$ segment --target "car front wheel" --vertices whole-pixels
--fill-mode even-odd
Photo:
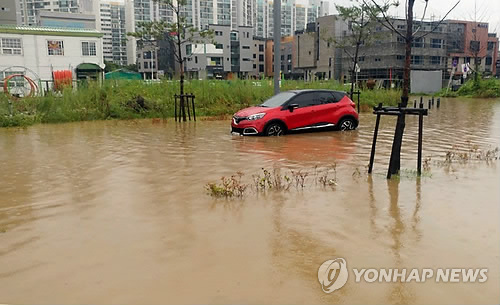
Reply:
[[[280,136],[284,135],[285,131],[285,130],[282,124],[278,123],[270,123],[272,124],[268,125],[265,131],[265,135],[268,136]]]
[[[338,125],[338,129],[341,131],[348,131],[356,129],[357,125],[356,121],[354,119],[350,118],[345,118],[341,120]]]

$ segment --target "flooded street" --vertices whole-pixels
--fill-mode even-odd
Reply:
[[[382,118],[373,176],[366,174],[376,116],[370,113],[361,113],[361,125],[357,131],[344,133],[334,132],[299,134],[276,138],[231,136],[228,121],[153,124],[151,120],[92,122],[57,125],[42,125],[21,129],[0,129],[0,303],[75,304],[112,304],[277,303],[433,304],[454,303],[469,304],[498,303],[500,299],[500,163],[472,162],[445,167],[436,165],[454,145],[462,150],[474,144],[485,150],[500,146],[500,100],[443,100],[440,109],[432,109],[424,124],[424,158],[430,157],[431,174],[419,179],[409,175],[389,181],[385,180],[395,123],[395,118]],[[489,268],[486,283],[379,283],[355,282],[353,273],[344,288],[326,295],[318,281],[318,269],[323,261],[343,257],[350,268]],[[315,166],[325,167],[337,162],[338,184],[336,190],[324,189],[310,182],[303,191],[257,194],[251,190],[243,199],[229,200],[214,199],[205,192],[205,184],[242,171],[246,182],[252,183],[252,175],[261,173],[261,168],[312,171]],[[401,167],[413,171],[416,167],[418,117],[407,118]]]

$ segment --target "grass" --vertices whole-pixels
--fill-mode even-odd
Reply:
[[[448,97],[461,97],[484,98],[496,98],[500,97],[500,80],[495,78],[485,79],[479,78],[478,82],[476,82],[472,79],[468,81],[463,85],[462,85],[458,91],[447,91],[446,87],[438,93],[437,96]]]
[[[53,93],[43,97],[35,97],[12,101],[12,107],[9,106],[9,101],[5,95],[0,94],[0,127],[25,126],[40,123],[55,123],[115,119],[162,118],[174,117],[174,95],[179,93],[179,81],[164,81],[152,84],[148,84],[141,81],[106,81],[101,85],[95,82],[91,82],[77,89],[67,88],[61,92]],[[203,81],[195,80],[186,82],[185,93],[193,93],[196,97],[196,106],[197,116],[220,117],[233,114],[240,109],[261,103],[273,95],[273,82],[268,80],[256,81],[245,80],[225,81]],[[381,102],[387,105],[394,105],[398,103],[401,92],[394,90],[367,90],[361,92],[360,101],[364,108],[369,108]],[[349,89],[336,82],[319,82],[283,81],[282,91],[297,89],[329,89],[345,91]]]

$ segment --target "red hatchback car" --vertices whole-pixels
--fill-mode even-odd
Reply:
[[[325,90],[298,90],[283,92],[272,97],[259,106],[247,108],[238,112],[233,116],[232,123],[232,132],[238,133],[242,135],[256,135],[279,136],[291,131],[322,128],[326,128],[330,127],[339,130],[354,130],[358,125],[359,116],[352,101],[344,92]]]

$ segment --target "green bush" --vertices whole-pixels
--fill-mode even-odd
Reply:
[[[446,92],[448,90],[444,89],[437,96],[452,97],[460,97],[489,98],[495,98],[500,97],[500,80],[492,78],[486,79],[479,78],[477,82],[473,79],[471,79],[461,86],[459,90],[455,92],[450,91]]]
[[[174,117],[174,95],[179,93],[179,81],[169,81],[165,80],[157,83],[146,83],[142,81],[125,81],[109,80],[102,84],[91,82],[81,85],[78,89],[70,88],[41,97],[27,98],[12,102],[12,117],[9,108],[9,101],[5,95],[0,94],[0,126],[23,126],[38,123],[56,123],[80,121],[115,119],[163,118]],[[196,111],[198,116],[213,116],[230,115],[242,108],[257,105],[273,95],[274,90],[272,80],[259,80],[207,81],[194,80],[185,82],[185,93],[193,93],[196,97]],[[390,90],[369,90],[361,92],[360,103],[366,107],[374,106],[381,102],[385,104],[396,105],[400,98],[400,91]],[[346,91],[350,88],[336,82],[308,82],[287,80],[283,82],[282,90],[307,89],[328,89]]]

